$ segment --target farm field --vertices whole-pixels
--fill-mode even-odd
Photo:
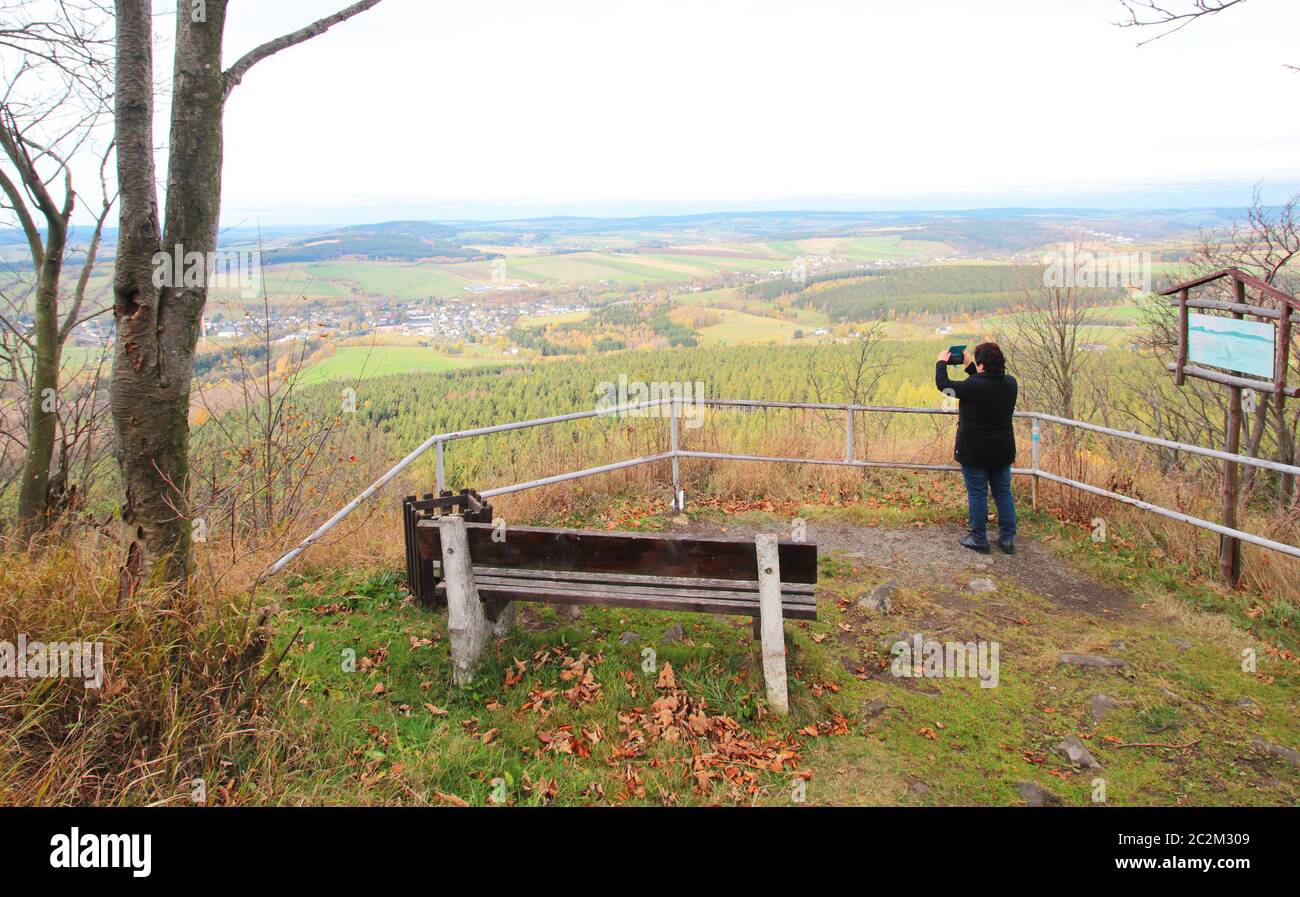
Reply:
[[[743,343],[788,342],[794,340],[794,332],[801,328],[798,323],[750,314],[729,309],[714,309],[723,319],[720,323],[699,330],[701,343],[705,345],[735,345]]]
[[[896,235],[855,237],[820,237],[779,244],[780,246],[793,248],[796,255],[829,255],[864,261],[880,259],[899,260],[936,258],[956,254],[956,250],[947,244],[931,240],[915,240]]]
[[[542,315],[523,316],[518,320],[518,327],[530,327],[543,326],[548,324],[571,323],[577,322],[587,319],[591,314],[589,310],[576,311]]]
[[[456,357],[443,354],[431,348],[404,346],[350,346],[338,349],[334,355],[304,371],[301,380],[304,385],[339,380],[352,381],[397,374],[442,372],[462,368],[500,363],[500,359],[482,356]]]
[[[742,257],[659,254],[624,254],[589,252],[580,252],[545,256],[521,256],[508,260],[506,270],[509,278],[544,282],[588,283],[599,282],[633,284],[663,281],[684,281],[730,271],[766,272],[772,268],[773,260]]]
[[[320,282],[353,286],[360,291],[398,300],[409,300],[460,294],[463,287],[476,282],[459,271],[465,265],[439,265],[431,263],[407,263],[364,261],[330,261],[302,266],[301,273],[314,284]]]

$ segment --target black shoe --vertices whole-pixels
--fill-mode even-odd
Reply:
[[[1015,547],[1013,541],[1006,541],[998,540],[998,546],[1003,553],[1008,555],[1012,555],[1016,553]]]
[[[978,541],[971,535],[968,534],[961,537],[959,541],[962,546],[982,554],[990,554],[990,547],[987,541],[982,542]]]

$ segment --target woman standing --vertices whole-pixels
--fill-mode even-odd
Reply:
[[[991,490],[998,515],[998,546],[1005,554],[1013,554],[1016,531],[1016,514],[1011,488],[1011,466],[1016,454],[1013,417],[1018,391],[1017,379],[1005,373],[1005,358],[999,346],[992,342],[986,342],[964,352],[967,380],[951,381],[946,371],[951,357],[948,349],[940,353],[936,365],[936,385],[939,390],[959,399],[958,424],[954,457],[961,465],[968,498],[969,533],[960,539],[960,544],[983,554],[991,552],[987,532],[988,496]]]

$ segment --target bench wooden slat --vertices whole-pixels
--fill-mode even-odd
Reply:
[[[731,590],[697,589],[685,586],[656,586],[644,584],[620,584],[601,582],[544,579],[526,576],[497,576],[475,570],[475,583],[480,586],[490,585],[521,589],[532,588],[561,589],[594,594],[621,592],[651,596],[658,594],[706,599],[715,598],[731,601],[745,601],[758,602],[758,590],[739,589]],[[815,596],[805,593],[783,593],[783,601],[793,605],[816,606]]]
[[[677,576],[757,582],[757,554],[753,542],[730,538],[677,534],[598,532],[518,526],[507,528],[504,541],[492,541],[493,524],[466,523],[471,556],[477,564],[565,572],[612,573]],[[816,545],[782,540],[778,548],[781,578],[784,583],[814,584],[817,580]],[[436,520],[418,520],[417,528],[420,556],[428,560],[440,559],[440,544]]]
[[[685,589],[705,591],[740,592],[758,595],[757,583],[751,584],[735,580],[699,579],[688,577],[665,577],[614,573],[565,572],[479,565],[475,564],[473,568],[476,579],[489,576],[525,579],[557,583],[588,583],[612,587],[629,586],[657,589]],[[782,594],[812,603],[815,586],[804,584],[782,584]]]
[[[476,582],[477,593],[484,602],[539,601],[566,604],[580,604],[687,612],[711,613],[755,617],[760,613],[758,601],[747,597],[735,599],[722,597],[724,593],[712,593],[708,596],[680,595],[667,590],[647,592],[608,588],[598,591],[581,590],[576,583],[572,588],[563,583],[550,584],[497,584]],[[816,605],[782,601],[782,616],[791,619],[816,620]],[[445,591],[445,583],[438,583],[438,591]]]

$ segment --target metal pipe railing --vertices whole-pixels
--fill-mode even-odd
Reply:
[[[276,574],[327,533],[432,447],[437,446],[440,491],[445,477],[442,471],[443,445],[455,439],[464,439],[596,417],[617,415],[644,408],[656,407],[673,400],[661,399],[575,413],[439,434],[430,437],[344,506],[298,545],[280,557],[258,579],[264,579]]]
[[[445,447],[454,441],[586,419],[620,415],[670,405],[670,451],[611,463],[482,491],[481,495],[486,498],[663,461],[671,461],[675,510],[683,511],[679,459],[686,458],[867,468],[960,471],[960,465],[855,459],[854,444],[854,416],[859,413],[953,415],[957,409],[834,403],[814,403],[668,397],[592,410],[437,434],[427,439],[321,525],[313,533],[274,562],[258,579],[264,579],[281,571],[428,450],[435,448],[437,489],[445,489]],[[679,406],[684,402],[721,408],[838,411],[846,413],[846,442],[844,459],[814,459],[686,450],[680,447]],[[1031,468],[1012,468],[1012,474],[1032,476],[1033,501],[1037,507],[1037,482],[1041,478],[1107,498],[1216,533],[1299,558],[1300,548],[1156,505],[1043,470],[1040,465],[1041,422],[1047,422],[1135,442],[1299,476],[1300,466],[1211,449],[1032,411],[1022,411],[1014,416],[1032,421]]]

